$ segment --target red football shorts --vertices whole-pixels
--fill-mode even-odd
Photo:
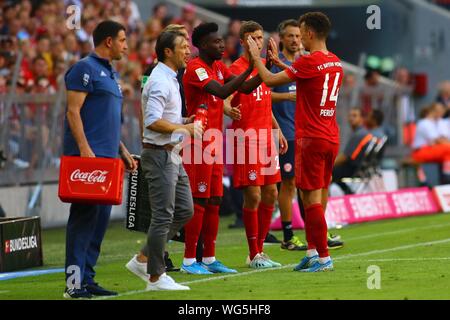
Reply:
[[[195,156],[192,150],[197,147],[191,149],[189,163],[183,162],[185,170],[189,178],[192,194],[194,198],[198,198],[223,197],[223,173],[224,167],[223,163],[218,163],[210,158],[206,160],[202,157],[194,161]],[[204,155],[204,150],[202,147],[200,155]],[[202,163],[195,163],[200,162]]]
[[[295,163],[296,185],[299,189],[308,191],[328,188],[330,183],[335,160],[339,151],[339,144],[330,142],[324,139],[316,138],[296,138]]]
[[[271,152],[275,148],[266,145],[263,147],[259,146],[250,147],[248,142],[244,146],[237,144],[234,149],[233,180],[233,184],[235,188],[241,188],[249,186],[261,186],[275,184],[281,181],[281,177],[279,161],[279,156],[277,152]],[[238,157],[245,154],[245,159]]]

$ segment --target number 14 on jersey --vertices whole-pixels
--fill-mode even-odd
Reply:
[[[336,106],[339,92],[339,90],[337,87],[339,82],[340,74],[338,71],[335,76],[333,87],[330,94],[329,101],[334,101]],[[322,107],[326,105],[325,104],[327,100],[329,88],[329,84],[330,74],[326,72],[325,79],[323,86],[323,92],[320,106]]]

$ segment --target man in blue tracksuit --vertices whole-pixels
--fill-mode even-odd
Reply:
[[[65,119],[64,146],[64,155],[87,157],[96,157],[115,158],[120,154],[128,170],[135,170],[137,166],[126,148],[120,140],[121,124],[121,115],[123,98],[120,86],[118,74],[111,65],[112,60],[119,60],[127,49],[125,28],[121,24],[111,21],[102,21],[93,32],[95,51],[75,64],[66,72],[65,79],[68,105]],[[66,288],[64,298],[90,298],[94,295],[116,295],[117,293],[104,289],[94,281],[95,273],[94,268],[100,253],[100,248],[108,223],[111,211],[111,205],[71,204],[66,233]]]
[[[296,194],[295,177],[294,169],[295,165],[294,159],[295,151],[295,116],[296,84],[293,82],[285,85],[272,88],[272,111],[282,131],[288,142],[288,151],[284,155],[280,155],[280,165],[282,180],[280,187],[278,200],[280,209],[283,233],[283,240],[281,244],[281,249],[292,250],[306,250],[307,246],[301,242],[301,240],[294,235],[292,229],[292,201]],[[281,23],[278,28],[280,39],[280,47],[281,51],[274,61],[272,72],[279,72],[289,67],[295,60],[300,50],[301,43],[300,38],[300,29],[296,20],[286,20]],[[301,198],[299,202],[301,207]]]

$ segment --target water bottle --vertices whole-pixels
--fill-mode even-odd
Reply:
[[[194,120],[194,124],[199,125],[200,125],[203,129],[207,122],[208,113],[207,110],[207,105],[205,104],[201,104],[197,109]]]

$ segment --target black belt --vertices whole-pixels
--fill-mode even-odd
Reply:
[[[154,149],[163,150],[172,151],[174,147],[174,146],[170,144],[162,145],[157,145],[149,143],[143,143],[142,146],[143,148],[148,149]]]

